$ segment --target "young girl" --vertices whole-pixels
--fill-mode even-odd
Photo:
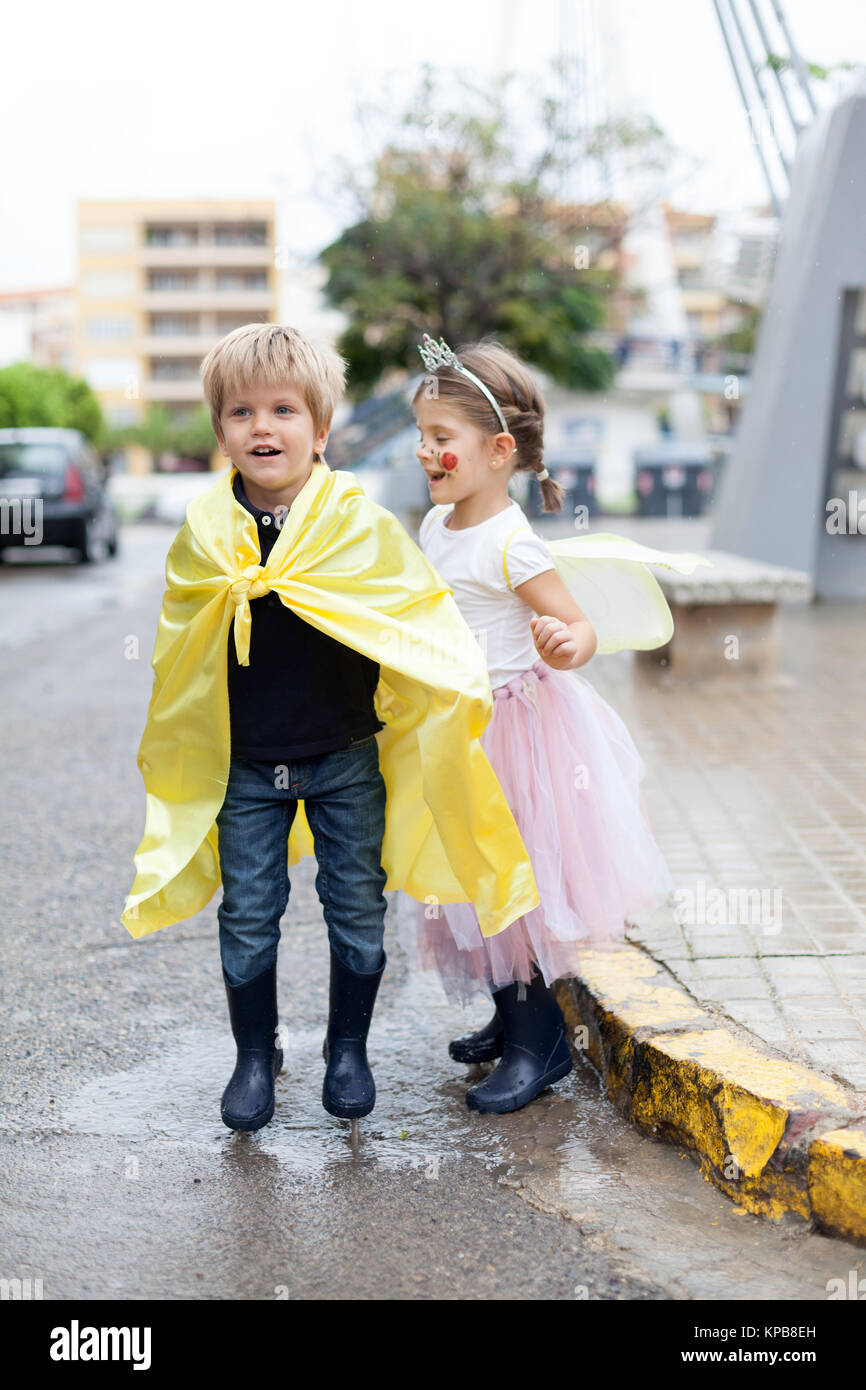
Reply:
[[[536,381],[518,359],[496,342],[483,341],[454,355],[444,342],[435,345],[427,336],[420,350],[428,371],[412,402],[421,436],[417,454],[428,476],[432,507],[420,527],[420,546],[444,579],[486,656],[494,699],[494,714],[481,739],[529,851],[541,904],[494,936],[482,937],[471,902],[430,907],[401,896],[398,927],[403,944],[422,966],[438,968],[449,997],[464,1000],[480,986],[492,993],[495,1015],[482,1030],[450,1042],[450,1056],[465,1063],[502,1058],[494,1070],[467,1090],[467,1104],[477,1111],[503,1113],[519,1109],[572,1069],[562,1013],[550,987],[555,980],[580,974],[580,947],[606,945],[632,920],[663,902],[674,885],[643,811],[639,785],[644,765],[620,717],[577,672],[597,650],[596,631],[557,572],[550,549],[532,531],[524,513],[507,491],[514,469],[536,475],[546,512],[561,510],[562,491],[542,465],[544,404]]]

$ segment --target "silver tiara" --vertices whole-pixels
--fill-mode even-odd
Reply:
[[[422,344],[417,347],[427,371],[433,372],[442,367],[452,367],[471,380],[482,392],[490,402],[505,433],[510,433],[502,412],[492,393],[479,378],[460,363],[453,351],[440,336],[438,344],[425,332]]]

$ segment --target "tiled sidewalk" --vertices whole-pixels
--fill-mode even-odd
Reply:
[[[789,1056],[866,1091],[866,654],[866,603],[822,604],[782,608],[782,678],[771,686],[731,681],[701,685],[680,683],[662,670],[647,676],[629,653],[595,659],[583,673],[623,717],[645,761],[644,796],[653,827],[678,887],[678,914],[669,908],[630,929],[628,936],[667,966],[699,1001],[722,1012]],[[706,524],[598,523],[592,529],[616,531],[667,549],[705,549]],[[563,523],[540,523],[540,534],[564,534]]]

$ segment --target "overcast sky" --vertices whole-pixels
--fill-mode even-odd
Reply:
[[[289,0],[210,1],[154,0],[132,6],[106,0],[23,5],[3,24],[4,57],[0,97],[3,139],[0,191],[0,289],[69,283],[74,276],[74,203],[77,198],[273,196],[281,207],[280,236],[293,251],[310,255],[341,229],[317,192],[332,155],[360,150],[352,115],[357,96],[375,97],[386,72],[408,80],[422,62],[495,74],[510,66],[543,76],[551,56],[580,34],[581,5],[551,0],[367,0],[321,0],[301,5]],[[616,43],[603,64],[607,91],[652,114],[673,140],[701,161],[700,169],[677,193],[677,205],[700,211],[731,209],[765,201],[766,195],[710,0],[596,0]],[[807,59],[827,64],[845,59],[866,64],[866,4],[848,0],[782,0],[796,41]]]

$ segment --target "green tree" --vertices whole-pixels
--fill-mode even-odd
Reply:
[[[850,61],[841,61],[834,64],[824,65],[813,62],[807,62],[805,66],[810,76],[819,81],[829,81],[832,74],[839,72],[849,72],[854,70],[855,64]],[[764,66],[777,72],[782,73],[793,68],[792,59],[773,52],[768,52]]]
[[[173,451],[173,444],[171,422],[166,407],[156,404],[150,404],[141,420],[127,427],[122,433],[123,441],[139,444],[148,449],[156,456]]]
[[[43,426],[78,429],[99,448],[104,444],[107,432],[100,404],[84,378],[72,376],[59,368],[41,368],[22,361],[0,369],[0,427]]]
[[[760,306],[750,306],[744,310],[741,321],[735,328],[724,334],[719,335],[709,340],[708,346],[721,348],[731,355],[730,361],[723,370],[740,370],[745,360],[752,357],[754,353],[757,335],[763,312]]]
[[[201,406],[175,423],[175,452],[185,457],[207,460],[217,445],[208,408]]]
[[[365,178],[348,176],[357,205],[357,217],[320,256],[327,271],[326,298],[349,316],[338,347],[350,363],[353,392],[363,395],[391,368],[421,369],[416,346],[425,331],[454,345],[491,334],[560,383],[573,388],[604,389],[615,372],[609,355],[585,336],[603,323],[611,273],[577,257],[586,232],[579,207],[555,196],[564,172],[578,159],[608,162],[616,146],[651,167],[665,139],[652,123],[630,123],[627,130],[610,127],[572,136],[564,117],[562,101],[550,96],[535,100],[531,115],[512,96],[507,82],[480,91],[464,79],[447,110],[429,67],[404,115],[391,127]]]
[[[216,442],[207,408],[202,406],[178,416],[172,415],[161,404],[150,404],[140,421],[114,432],[113,441],[118,447],[131,443],[140,444],[158,457],[167,454],[206,461],[216,446]]]

